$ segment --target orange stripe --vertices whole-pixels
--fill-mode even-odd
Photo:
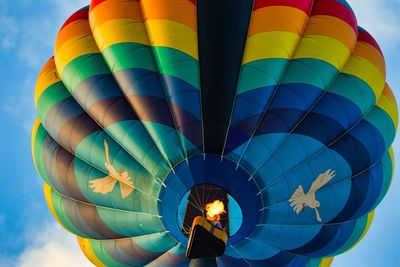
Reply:
[[[344,21],[334,17],[322,15],[317,15],[319,16],[314,16],[310,17],[307,27],[304,33],[304,36],[316,36],[314,35],[327,36],[333,38],[339,41],[345,45],[351,52],[354,48],[357,40],[357,36],[352,27]]]
[[[395,102],[397,102],[394,94],[392,90],[388,84],[385,84],[384,91],[383,89],[383,94],[388,97]]]
[[[35,105],[37,105],[37,103],[40,97],[45,90],[50,86],[60,81],[60,77],[58,73],[57,72],[55,64],[54,57],[53,57],[49,59],[49,60],[45,65],[40,73],[40,74],[37,80],[35,88]]]
[[[256,34],[264,32],[277,31],[283,31],[292,32],[300,35],[302,32],[307,19],[308,18],[306,14],[300,10],[295,8],[279,6],[273,6],[271,7],[263,8],[255,11],[252,16],[251,24],[249,30],[248,36],[252,36]]]
[[[43,75],[45,73],[50,69],[51,69],[55,68],[54,57],[54,56],[50,58],[45,64],[42,68],[39,74],[39,77]]]
[[[110,20],[121,19],[130,19],[138,21],[143,21],[142,14],[141,16],[140,2],[136,0],[128,0],[130,1],[122,0],[113,0],[109,1],[106,1],[97,6],[91,11],[89,16],[91,24],[97,26],[105,22]]]
[[[80,36],[85,36],[90,35],[92,34],[87,20],[79,20],[68,25],[61,30],[58,35],[56,41],[55,47],[55,51],[59,50],[62,45],[69,40],[75,37]]]
[[[368,43],[364,42],[358,42],[357,46],[353,53],[353,56],[357,57],[361,57],[366,59],[368,60],[376,66],[382,74],[384,76],[386,76],[386,67],[384,58],[382,54],[373,46]]]
[[[191,28],[195,31],[197,31],[197,18],[196,7],[190,2],[186,0],[142,0],[141,3],[143,7],[144,15],[145,20],[157,20],[155,19],[171,20],[185,25]]]

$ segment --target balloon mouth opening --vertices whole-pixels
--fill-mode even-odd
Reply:
[[[210,223],[223,230],[228,234],[228,236],[236,234],[243,222],[243,213],[237,201],[229,193],[219,186],[212,184],[201,184],[193,187],[187,191],[180,201],[177,213],[177,220],[183,234],[187,237],[189,237],[193,221],[198,216],[202,216]]]
[[[216,200],[222,201],[226,210],[226,214],[222,214],[220,222],[222,229],[224,220],[228,220],[227,232],[229,235],[227,242],[227,246],[237,243],[249,236],[260,222],[262,212],[263,202],[262,195],[256,182],[246,170],[233,161],[219,155],[208,154],[206,155],[201,155],[190,158],[186,161],[174,166],[174,172],[170,172],[164,180],[165,185],[161,189],[159,195],[158,209],[164,229],[178,242],[182,244],[188,244],[188,230],[191,226],[192,220],[187,220],[186,210],[190,205],[190,209],[195,210],[190,217],[195,218],[195,215],[203,216],[204,205]],[[189,195],[203,194],[203,189],[205,195],[204,200],[199,203],[198,199],[192,199]],[[219,192],[221,197],[211,195],[212,192]],[[209,191],[211,196],[207,197],[208,192],[206,187],[212,187]]]

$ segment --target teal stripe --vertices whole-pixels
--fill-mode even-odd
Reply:
[[[239,80],[238,85],[238,94],[244,93],[250,90],[265,87],[272,86],[276,85],[279,80],[281,75],[284,71],[285,67],[288,63],[288,59],[266,59],[254,61],[246,64],[242,66]]]
[[[141,213],[126,212],[118,210],[106,209],[107,208],[96,207],[98,213],[103,222],[114,232],[122,236],[131,237],[144,235],[164,231],[160,218],[156,215]]]
[[[166,251],[170,249],[177,244],[175,240],[171,238],[169,234],[164,232],[165,233],[158,233],[151,235],[140,236],[138,237],[133,238],[134,242],[142,248],[147,251],[155,253],[163,253]]]
[[[105,265],[107,266],[124,267],[128,267],[128,265],[125,265],[113,259],[107,252],[107,251],[104,247],[102,241],[98,240],[89,239],[89,242],[92,249],[97,258]]]
[[[368,214],[367,214],[362,217],[358,219],[351,235],[345,244],[343,245],[337,250],[333,253],[326,257],[332,257],[343,253],[347,251],[358,242],[364,232],[368,222]]]
[[[112,164],[117,171],[127,171],[136,188],[146,192],[152,192],[157,191],[153,188],[160,183],[153,177],[122,148],[104,132],[100,131],[97,131],[88,136],[80,142],[76,149],[75,153],[78,157],[86,160],[103,171],[104,173],[108,174],[108,171],[105,166],[106,159],[104,143],[104,139],[108,142],[110,160]]]
[[[384,110],[379,107],[375,106],[373,110],[370,112],[366,118],[366,120],[370,123],[375,126],[375,127],[381,134],[384,140],[386,145],[386,149],[390,149],[389,148],[393,142],[394,138],[395,138],[396,132],[395,126],[391,118]]]
[[[79,188],[84,195],[92,204],[102,206],[134,212],[143,212],[155,214],[157,213],[157,199],[135,189],[127,198],[122,198],[118,184],[116,184],[113,190],[106,194],[95,193],[91,187],[90,189],[90,181],[106,177],[107,175],[88,165],[80,160],[75,158],[74,163],[74,172]],[[151,193],[159,191],[159,185],[157,184]]]
[[[141,121],[135,120],[128,120],[124,121],[121,121],[110,126],[105,129],[111,134],[109,135],[118,137],[119,142],[123,144],[125,149],[130,153],[135,156],[135,159],[142,164],[144,168],[149,171],[152,175],[160,178],[164,177],[169,171],[169,167],[164,159],[160,153],[157,147],[149,136]]]

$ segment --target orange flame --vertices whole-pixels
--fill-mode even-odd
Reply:
[[[225,209],[224,204],[223,202],[219,200],[216,200],[212,202],[207,204],[206,205],[205,210],[206,208],[206,219],[212,222],[220,221],[222,215],[227,213]]]

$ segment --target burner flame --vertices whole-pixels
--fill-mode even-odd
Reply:
[[[213,201],[213,202],[206,204],[205,210],[206,210],[206,219],[212,222],[216,222],[221,220],[221,216],[227,213],[225,209],[223,201],[218,200]]]

